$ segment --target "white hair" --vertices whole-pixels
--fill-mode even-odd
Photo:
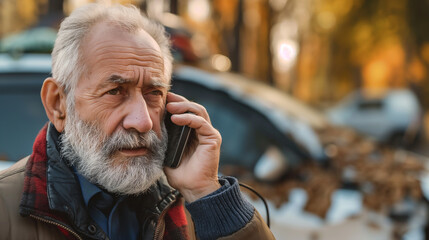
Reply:
[[[110,22],[119,26],[130,33],[134,33],[141,29],[145,31],[158,43],[163,57],[164,67],[164,76],[169,84],[172,71],[172,56],[170,50],[170,43],[163,26],[149,19],[142,14],[139,9],[132,5],[126,6],[117,4],[111,5],[92,3],[75,10],[69,17],[65,18],[61,24],[53,50],[52,55],[52,76],[63,89],[67,96],[67,100],[69,107],[74,105],[74,90],[79,79],[85,70],[82,61],[81,45],[82,41],[94,25],[100,22]]]

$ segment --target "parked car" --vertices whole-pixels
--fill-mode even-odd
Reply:
[[[396,146],[410,147],[416,143],[422,134],[423,130],[422,118],[423,112],[419,102],[415,94],[410,89],[386,89],[380,92],[376,92],[367,90],[359,90],[351,93],[336,106],[328,111],[328,116],[333,123],[352,127],[358,131],[371,137],[380,142],[387,143]]]

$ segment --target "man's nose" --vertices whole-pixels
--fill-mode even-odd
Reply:
[[[141,98],[140,97],[138,101],[133,101],[131,104],[127,105],[127,114],[124,119],[123,123],[123,127],[126,129],[134,129],[142,133],[147,132],[152,129],[153,125],[145,100]]]

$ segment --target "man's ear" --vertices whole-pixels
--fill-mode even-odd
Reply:
[[[58,132],[62,132],[65,126],[66,112],[66,97],[62,89],[58,84],[53,78],[47,78],[44,82],[41,91],[41,99],[43,103],[47,116],[52,123],[53,123],[55,127]]]

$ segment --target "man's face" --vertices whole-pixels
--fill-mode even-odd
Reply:
[[[104,134],[109,135],[120,129],[129,130],[133,129],[141,133],[153,130],[161,137],[161,121],[163,116],[168,83],[164,76],[163,59],[158,45],[147,33],[141,30],[134,34],[126,32],[117,27],[107,23],[100,23],[94,26],[89,36],[84,39],[82,51],[83,55],[83,61],[87,70],[78,82],[75,93],[75,108],[80,119],[89,122],[97,122]],[[116,153],[119,156],[137,156],[145,153],[145,149],[124,149]]]
[[[101,185],[109,191],[128,194],[142,192],[136,185],[151,184],[162,174],[162,164],[165,148],[165,130],[162,123],[168,84],[164,76],[163,61],[159,46],[147,33],[141,30],[136,33],[128,33],[116,26],[106,23],[97,23],[85,39],[81,51],[83,55],[82,60],[85,66],[85,70],[78,82],[75,91],[75,106],[72,112],[68,112],[63,140],[63,154],[69,157],[79,171],[91,181]],[[120,186],[128,184],[125,188]]]

